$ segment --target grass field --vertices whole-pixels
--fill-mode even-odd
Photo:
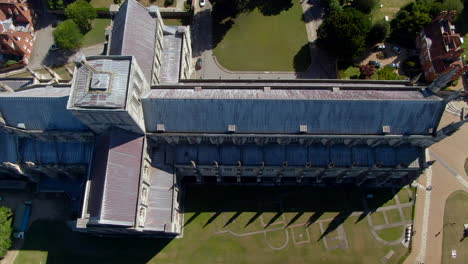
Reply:
[[[397,227],[384,229],[378,232],[379,236],[383,239],[387,241],[394,241],[400,238],[402,235],[404,231],[404,227],[400,226]]]
[[[114,0],[91,0],[90,2],[93,7],[98,8],[109,8],[111,4],[114,4]]]
[[[104,19],[98,18],[94,20],[93,19],[92,25],[93,25],[91,30],[84,35],[83,40],[83,47],[92,46],[92,45],[105,42],[105,30],[106,26],[110,25],[110,19]]]
[[[468,223],[468,210],[465,209],[468,202],[468,193],[463,191],[456,191],[450,195],[446,202],[445,207],[444,218],[442,256],[442,263],[452,264],[463,263],[468,263],[468,239],[463,239],[463,225]],[[451,256],[451,251],[456,249],[457,256],[454,260]],[[434,230],[434,232],[438,232],[438,230]]]
[[[183,238],[171,240],[167,239],[121,238],[99,238],[72,232],[61,222],[47,220],[35,222],[27,233],[24,246],[14,264],[37,263],[141,263],[163,264],[168,263],[233,263],[237,264],[250,263],[295,263],[376,263],[391,250],[395,252],[388,263],[397,263],[406,252],[406,248],[401,245],[389,246],[377,241],[371,234],[366,218],[360,216],[363,209],[362,199],[367,194],[357,190],[344,190],[284,187],[208,187],[192,186],[187,189],[184,220],[185,224]],[[373,205],[382,205],[393,197],[389,192],[377,192],[373,199]],[[390,240],[401,233],[397,230],[383,230],[382,236]],[[350,214],[357,211],[356,215]]]
[[[389,17],[389,21],[394,18],[395,14],[400,10],[400,8],[409,3],[413,1],[414,0],[380,0],[378,6],[373,10],[371,14],[374,22],[377,21],[382,20],[387,16]],[[383,5],[382,9],[379,5]]]
[[[299,1],[293,1],[294,5],[290,8],[281,12],[277,15],[267,16],[263,15],[257,8],[248,13],[241,13],[238,17],[234,19],[234,23],[230,29],[225,33],[224,37],[214,36],[214,39],[222,39],[220,43],[215,44],[214,54],[222,66],[229,70],[238,71],[305,71],[310,63],[309,50],[306,45],[308,44],[305,25],[301,19],[302,15],[302,10]]]

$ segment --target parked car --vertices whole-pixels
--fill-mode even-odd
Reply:
[[[402,53],[401,52],[401,48],[397,46],[393,46],[392,48],[392,52],[393,51],[398,54]]]
[[[376,61],[369,61],[368,65],[369,63],[369,65],[373,65],[378,69],[382,67],[382,64],[380,62]]]
[[[50,48],[51,51],[54,51],[59,49],[59,48],[56,44],[52,44]]]
[[[388,66],[395,69],[399,69],[400,68],[400,64],[398,63],[390,63]]]
[[[200,0],[199,5],[200,3],[200,7],[204,7],[206,4],[206,0]]]
[[[195,68],[196,70],[200,70],[202,67],[202,65],[203,63],[201,58],[200,58],[196,61]]]
[[[375,48],[376,51],[380,51],[385,50],[386,46],[384,45],[377,45]]]

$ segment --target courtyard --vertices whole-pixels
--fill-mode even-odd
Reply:
[[[402,243],[405,227],[412,222],[412,211],[415,193],[413,188],[405,187],[399,190],[322,189],[307,187],[258,187],[188,186],[185,196],[185,208],[183,237],[174,239],[152,238],[115,238],[95,237],[73,232],[63,221],[47,220],[39,220],[32,224],[26,235],[25,243],[16,260],[15,264],[30,263],[205,263],[397,263],[403,258],[408,249]]]
[[[237,14],[224,14],[226,6],[213,5],[213,53],[221,65],[228,70],[233,71],[277,71],[300,72],[305,71],[310,63],[310,54],[305,24],[302,18],[303,11],[299,1],[271,1],[261,6],[252,7],[248,10],[244,10]]]

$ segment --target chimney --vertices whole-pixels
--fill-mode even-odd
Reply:
[[[154,18],[160,17],[160,13],[158,7],[154,5],[151,5],[148,9],[149,14]]]
[[[78,52],[74,57],[73,59],[75,64],[78,66],[83,66],[87,68],[89,70],[95,73],[97,72],[97,70],[87,62],[86,58],[84,54],[80,52]]]

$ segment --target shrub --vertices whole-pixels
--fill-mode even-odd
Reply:
[[[54,30],[53,34],[56,44],[61,48],[67,50],[73,50],[78,48],[81,46],[83,35],[79,28],[73,20],[68,19],[58,25],[56,29]]]
[[[442,3],[431,0],[416,0],[416,2],[412,2],[401,8],[394,18],[391,22],[391,39],[395,42],[403,46],[410,48],[414,48],[416,35],[420,32],[423,27],[432,21],[433,18],[443,10]]]
[[[12,213],[11,209],[4,207],[0,207],[0,258],[1,258],[6,255],[6,254],[8,250],[11,246],[11,242],[12,226],[11,228],[12,220]]]
[[[376,43],[383,42],[387,37],[390,31],[390,25],[387,21],[383,20],[376,22],[372,27],[369,33],[366,38],[366,42],[368,46],[372,46],[376,44]]]
[[[317,31],[317,44],[321,47],[337,55],[341,59],[350,61],[349,60],[358,56],[361,52],[365,50],[366,45],[365,44],[366,37],[371,28],[371,24],[368,16],[353,8],[346,8],[341,11],[332,11],[330,14],[319,27]]]
[[[5,62],[4,65],[6,67],[14,64],[18,62],[19,61],[13,60],[9,60]]]
[[[85,33],[91,29],[92,24],[92,20],[97,17],[96,11],[90,3],[84,0],[77,0],[77,1],[67,6],[65,13],[68,18],[73,20],[80,29],[82,33]]]
[[[364,13],[368,14],[375,8],[377,4],[377,0],[355,0],[352,2],[352,6],[357,9]]]
[[[56,10],[63,10],[65,6],[63,0],[48,0],[47,3],[49,9]]]
[[[191,1],[189,0],[187,0],[184,4],[184,10],[186,11],[190,11],[192,7]]]
[[[393,68],[389,67],[386,66],[376,72],[377,79],[380,80],[401,80],[405,78],[405,77],[398,75],[400,74],[395,73],[395,71]]]

